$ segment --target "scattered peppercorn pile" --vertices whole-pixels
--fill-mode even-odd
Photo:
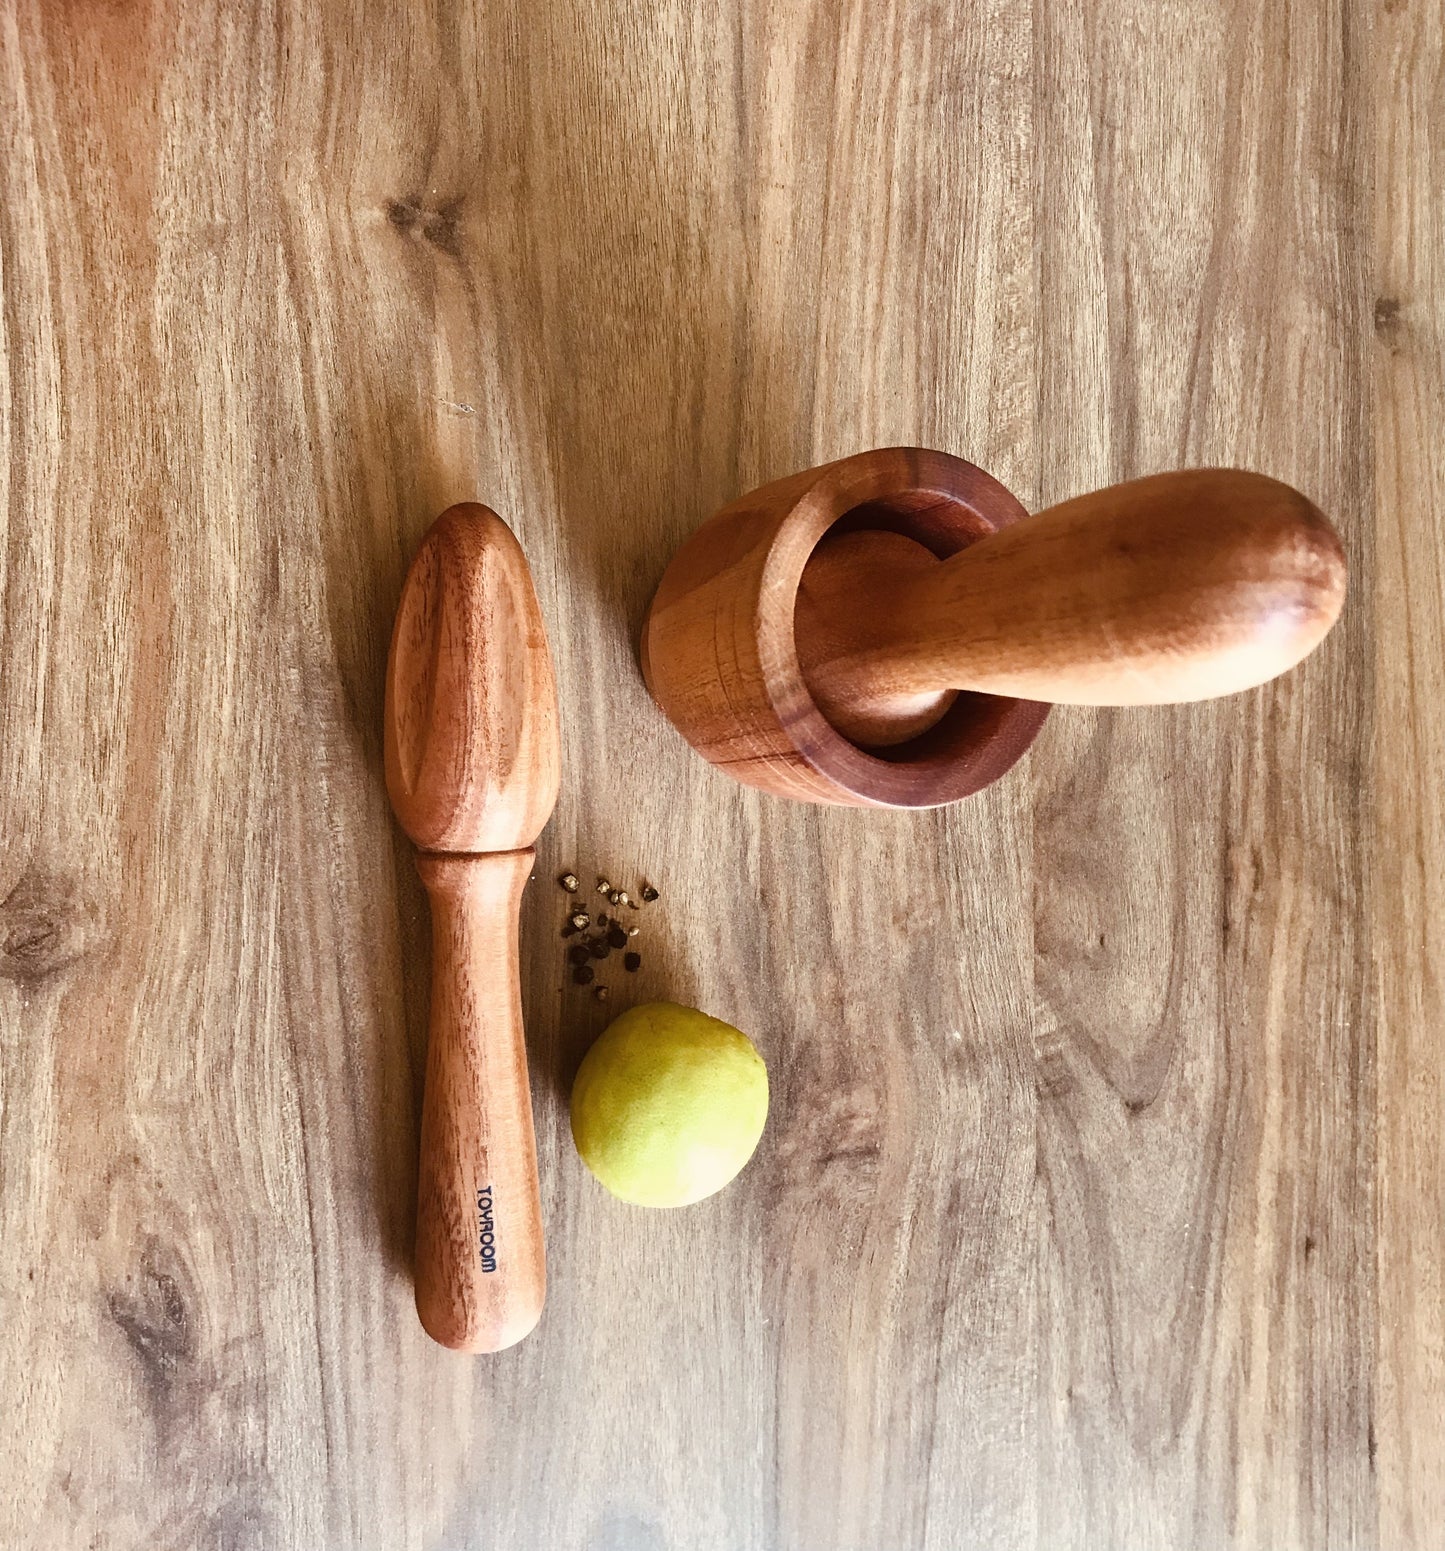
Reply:
[[[572,982],[580,986],[593,985],[593,997],[600,1002],[608,1001],[610,988],[605,984],[595,984],[598,966],[608,960],[615,950],[623,950],[622,963],[625,972],[634,973],[641,967],[641,955],[633,945],[640,934],[640,924],[624,912],[635,912],[659,899],[659,891],[649,883],[642,883],[635,898],[626,890],[615,888],[608,878],[598,875],[596,890],[614,910],[613,915],[599,910],[595,916],[576,898],[569,902],[567,919],[561,930],[561,937],[578,939],[566,951]],[[568,896],[577,896],[581,887],[578,875],[568,870],[558,877],[558,884]]]

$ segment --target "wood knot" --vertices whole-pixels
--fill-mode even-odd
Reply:
[[[464,201],[460,196],[440,201],[415,196],[387,200],[384,207],[388,221],[398,231],[425,241],[451,257],[459,257],[461,245],[460,217]]]
[[[100,934],[96,910],[85,900],[75,878],[31,866],[0,903],[0,979],[9,979],[31,989],[54,977],[92,949]]]
[[[1373,321],[1375,332],[1385,346],[1394,354],[1404,343],[1405,325],[1402,315],[1402,303],[1395,297],[1378,297],[1375,302],[1373,312]]]
[[[795,1107],[791,1128],[777,1140],[775,1177],[816,1197],[819,1192],[852,1201],[870,1195],[881,1169],[884,1147],[883,1095],[862,1080],[852,1082],[840,1081],[836,1089],[819,1088],[812,1103]]]
[[[138,1363],[140,1375],[153,1410],[166,1410],[178,1379],[197,1359],[198,1343],[193,1316],[176,1276],[164,1268],[155,1242],[146,1246],[137,1272],[126,1279],[123,1286],[111,1289],[106,1298],[109,1315],[124,1336]]]

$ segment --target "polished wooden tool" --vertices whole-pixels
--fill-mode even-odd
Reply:
[[[722,509],[676,554],[652,603],[643,636],[643,674],[663,710],[702,754],[744,782],[781,795],[847,805],[932,806],[970,794],[1008,770],[1037,734],[1051,702],[1102,705],[1159,704],[1215,697],[1263,683],[1301,661],[1327,633],[1342,607],[1347,573],[1340,541],[1325,518],[1299,491],[1240,469],[1190,470],[1144,478],[1071,500],[1030,518],[1004,486],[970,463],[925,449],[885,449],[857,455],[761,488]]]
[[[545,1292],[545,1260],[535,1145],[519,990],[518,906],[534,862],[533,843],[552,812],[561,780],[555,683],[543,621],[524,555],[510,529],[484,505],[460,504],[443,513],[426,535],[405,581],[393,633],[386,683],[385,770],[392,807],[421,854],[417,866],[432,905],[433,945],[430,1032],[421,1133],[415,1279],[417,1309],[425,1329],[439,1343],[464,1352],[498,1351],[523,1338],[539,1319]]]

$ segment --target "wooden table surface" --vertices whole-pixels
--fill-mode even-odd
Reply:
[[[1432,1546],[1445,1534],[1445,1189],[1439,1035],[1445,1024],[1445,57],[1438,0],[1279,5],[1262,0],[798,0],[379,4],[0,0],[0,1544],[8,1548],[538,1548],[577,1551]],[[718,504],[761,481],[861,448],[898,443],[939,447],[982,463],[1032,506],[1175,465],[1244,464],[1298,485],[1336,519],[1351,554],[1352,593],[1339,629],[1298,673],[1222,704],[1117,713],[1059,709],[1021,767],[959,807],[910,815],[805,808],[749,793],[693,756],[651,705],[634,657],[642,612],[672,549]],[[565,785],[524,911],[525,985],[552,1289],[540,1330],[499,1358],[459,1359],[427,1341],[411,1309],[410,1263],[429,929],[409,847],[390,818],[381,772],[381,678],[406,563],[435,513],[479,497],[511,521],[533,564],[562,686]],[[644,968],[612,1004],[668,996],[754,1033],[772,1071],[772,1117],[758,1156],[728,1192],[675,1215],[623,1207],[591,1181],[570,1145],[565,1094],[605,1011],[562,981],[558,870],[657,880]]]

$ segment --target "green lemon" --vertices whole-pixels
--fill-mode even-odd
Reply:
[[[637,1005],[614,1020],[584,1057],[571,1092],[572,1135],[583,1161],[605,1187],[625,1202],[652,1207],[681,1207],[716,1193],[734,1178],[752,1156],[764,1128],[768,1105],[767,1067],[750,1040],[736,1028],[695,1010],[669,1002]]]

